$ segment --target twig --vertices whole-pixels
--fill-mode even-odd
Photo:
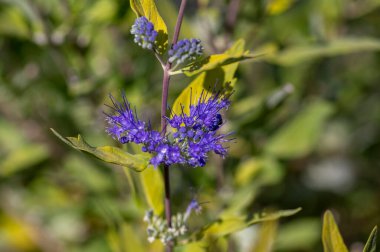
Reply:
[[[166,114],[168,94],[170,79],[171,62],[167,62],[164,68],[163,80],[162,85],[162,93],[161,116],[161,130],[162,134],[166,134],[166,129],[167,123],[165,118]],[[169,166],[164,164],[164,174],[165,196],[165,212],[167,224],[169,228],[172,226],[171,221],[171,208],[170,185],[170,181]],[[177,43],[183,18],[186,4],[187,0],[182,0],[178,15],[173,38],[172,45]],[[172,252],[174,247],[170,243],[167,247],[167,252]]]

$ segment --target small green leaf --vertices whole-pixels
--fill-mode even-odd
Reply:
[[[363,250],[363,252],[376,252],[376,248],[377,232],[377,226],[375,226],[371,233]]]
[[[136,155],[131,154],[119,148],[111,146],[93,147],[86,143],[83,138],[79,134],[77,138],[73,137],[63,137],[53,129],[51,129],[54,134],[64,142],[75,149],[88,153],[106,162],[118,165],[132,169],[136,171],[142,171],[148,167],[149,163],[149,156],[140,154]]]
[[[322,100],[317,100],[310,103],[292,120],[284,126],[271,138],[266,146],[266,151],[269,153],[282,158],[297,158],[306,155],[312,151],[317,142],[323,126],[328,117],[332,114],[333,108],[330,103]]]
[[[155,29],[158,33],[157,40],[158,52],[161,54],[165,52],[168,44],[168,34],[167,27],[164,21],[160,15],[156,6],[154,0],[130,0],[130,4],[132,9],[138,17],[144,16],[145,17],[151,22],[153,23]]]
[[[149,168],[140,173],[140,177],[144,192],[147,201],[149,205],[153,210],[155,214],[156,215],[161,215],[164,209],[163,201],[164,195],[164,184],[162,175],[159,169],[155,169],[152,167]]]
[[[324,215],[322,237],[324,252],[348,252],[348,250],[345,244],[344,243],[331,211],[326,211]]]
[[[205,228],[200,232],[200,237],[207,235],[211,235],[215,237],[219,237],[227,235],[243,229],[255,224],[266,221],[271,221],[276,220],[282,217],[290,216],[295,214],[301,210],[301,207],[296,209],[288,210],[283,210],[271,213],[260,213],[254,214],[253,218],[247,218],[247,216],[223,216],[219,219],[215,221]]]
[[[226,89],[223,91],[228,92],[231,87],[232,87],[236,81],[234,77],[236,71],[239,64],[239,62],[230,62],[228,65],[218,66],[213,69],[209,69],[205,70],[196,77],[182,92],[177,98],[174,103],[172,108],[173,114],[181,114],[183,106],[184,113],[189,113],[189,104],[194,104],[198,99],[202,92],[202,91],[207,93],[209,89],[214,87],[217,83],[219,90]],[[244,50],[244,40],[239,40],[226,51],[223,55],[234,55],[243,54]]]

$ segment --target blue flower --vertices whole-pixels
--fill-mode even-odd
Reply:
[[[172,63],[176,62],[177,65],[183,63],[187,61],[193,61],[203,53],[203,48],[199,39],[184,39],[179,41],[175,44],[172,47],[169,51],[169,57],[168,62]]]
[[[131,142],[138,144],[142,144],[142,150],[145,152],[159,152],[159,148],[165,141],[165,139],[158,131],[152,130],[150,125],[138,119],[136,113],[132,110],[130,105],[124,94],[123,97],[123,103],[116,101],[113,96],[109,95],[113,105],[114,106],[110,106],[113,110],[114,113],[111,115],[107,114],[106,120],[109,126],[107,127],[106,132],[114,138],[118,140],[121,144],[125,144]]]
[[[200,205],[203,203],[199,203],[195,198],[193,199],[192,199],[187,208],[184,214],[184,218],[185,222],[187,221],[193,211],[197,214],[200,214],[202,210],[202,206]]]
[[[140,46],[145,49],[153,50],[156,39],[158,32],[154,30],[154,25],[145,17],[143,16],[136,19],[134,24],[132,25],[131,32],[134,36],[134,42],[138,44]]]
[[[221,110],[228,108],[230,103],[229,96],[218,93],[210,95],[202,92],[196,104],[189,106],[189,115],[183,112],[170,118],[166,118],[169,125],[176,131],[172,134],[163,135],[159,132],[152,129],[150,124],[140,120],[132,109],[124,94],[122,103],[118,102],[111,95],[113,114],[107,114],[107,118],[108,126],[106,130],[112,137],[118,140],[122,145],[131,142],[142,145],[142,151],[152,153],[151,164],[156,167],[162,164],[168,165],[179,164],[187,164],[192,167],[203,167],[206,163],[208,159],[208,153],[213,152],[223,157],[226,155],[227,151],[223,144],[231,139],[227,139],[229,134],[217,134],[217,130],[222,126],[223,122]]]
[[[229,96],[218,93],[212,95],[208,95],[204,92],[202,92],[196,104],[190,106],[190,111],[189,115],[183,112],[179,115],[175,115],[171,118],[167,118],[168,124],[177,131],[173,134],[174,142],[181,146],[182,153],[186,160],[186,163],[193,167],[203,167],[207,161],[209,152],[213,152],[223,157],[226,155],[227,151],[223,144],[225,142],[229,141],[228,135],[222,134],[219,135],[215,132],[223,125],[223,120],[220,111],[227,108],[230,105]]]

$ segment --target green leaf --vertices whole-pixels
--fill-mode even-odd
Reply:
[[[26,22],[25,18],[21,10],[15,7],[2,7],[5,8],[1,11],[0,16],[0,34],[4,36],[5,35],[11,35],[23,38],[28,38],[28,32],[29,32],[27,20]]]
[[[270,0],[267,5],[266,7],[266,11],[271,15],[278,15],[284,12],[290,8],[293,5],[294,1],[295,0]]]
[[[290,66],[302,63],[308,61],[323,57],[328,57],[347,54],[366,51],[376,51],[380,50],[380,40],[372,38],[339,38],[325,44],[318,45],[298,46],[291,48],[285,50],[277,54],[273,55],[269,55],[265,57],[268,61],[272,63],[286,66]]]
[[[251,218],[247,218],[247,216],[223,216],[219,219],[215,221],[201,231],[200,237],[211,235],[215,237],[219,237],[227,235],[238,231],[248,227],[255,224],[266,221],[271,221],[276,220],[282,217],[290,216],[295,214],[301,210],[301,207],[296,209],[288,210],[283,210],[271,213],[262,213],[256,214]]]
[[[182,110],[182,105],[184,113],[189,113],[189,105],[196,103],[203,90],[206,94],[210,94],[207,90],[217,84],[219,90],[223,89],[227,93],[237,80],[233,78],[240,62],[231,63],[231,61],[228,65],[220,66],[210,69],[205,70],[192,81],[182,92],[177,98],[174,103],[172,108],[173,114],[181,114]],[[226,51],[224,55],[234,55],[243,54],[244,50],[244,40],[239,40]]]
[[[7,155],[0,160],[0,176],[9,176],[17,172],[25,169],[30,168],[39,163],[49,158],[49,152],[45,146],[36,144],[27,144],[12,151]]]
[[[141,252],[147,251],[147,249],[143,244],[141,238],[131,225],[124,223],[126,224],[121,224],[118,230],[114,228],[111,228],[107,235],[107,239],[112,249],[112,251],[116,251]]]
[[[244,51],[245,40],[240,39],[229,49],[225,53],[212,55],[186,66],[180,70],[182,72],[188,76],[192,76],[198,74],[202,72],[207,71],[223,66],[239,62],[245,60],[249,59],[253,59],[263,55],[264,54],[250,54],[249,51]]]
[[[106,0],[101,0],[103,1],[96,1],[86,13],[86,17],[88,18],[88,23],[99,23],[110,22],[116,13],[117,7],[115,2]]]
[[[183,252],[206,252],[207,250],[208,245],[207,241],[197,241],[199,242],[195,242],[189,243],[183,246],[181,246]]]
[[[156,216],[157,215],[161,215],[164,209],[163,198],[164,200],[164,184],[162,175],[159,169],[154,169],[152,166],[148,169],[147,169],[140,173],[140,178],[143,188],[146,199],[149,205],[153,210]]]
[[[311,152],[317,143],[320,134],[323,126],[328,117],[332,114],[333,110],[332,105],[322,100],[317,100],[310,103],[292,120],[283,127],[271,138],[266,146],[266,151],[269,153],[282,158],[295,158],[304,156]]]
[[[377,226],[375,226],[371,233],[363,250],[363,252],[376,252],[376,248],[377,232]]]
[[[301,218],[282,225],[280,226],[275,244],[275,248],[274,251],[312,251],[316,244],[320,242],[321,232],[322,224],[319,218]]]
[[[132,9],[138,17],[145,16],[149,21],[153,23],[155,30],[158,32],[157,41],[158,52],[161,54],[165,52],[168,44],[168,36],[167,27],[164,21],[160,15],[156,6],[154,0],[130,0],[130,4]]]
[[[348,250],[345,244],[344,243],[331,211],[326,211],[324,215],[322,237],[324,252],[348,252]]]
[[[118,165],[132,169],[139,172],[147,168],[149,164],[149,156],[140,154],[136,155],[131,154],[119,148],[111,146],[93,147],[86,143],[83,138],[79,134],[77,138],[73,137],[63,137],[53,129],[51,129],[54,134],[64,142],[75,149],[88,153],[106,162]]]
[[[254,158],[250,158],[239,164],[236,170],[235,183],[240,186],[245,185],[252,183],[252,180],[261,185],[269,185],[278,183],[284,175],[283,172],[284,169],[281,166],[278,161],[270,157],[258,157]]]

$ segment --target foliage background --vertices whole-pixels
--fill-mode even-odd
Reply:
[[[302,211],[293,217],[284,219],[278,224],[258,225],[218,241],[216,251],[257,251],[262,233],[274,238],[273,251],[321,251],[321,215],[327,208],[334,211],[345,241],[353,251],[360,251],[372,227],[380,222],[379,160],[380,146],[380,65],[379,48],[380,2],[376,0],[330,0],[214,1],[201,0],[189,2],[181,37],[201,37],[208,54],[223,52],[234,40],[245,38],[247,49],[254,53],[265,52],[264,57],[242,63],[239,68],[233,105],[227,113],[228,121],[224,129],[236,131],[236,143],[230,145],[230,155],[224,160],[214,159],[203,169],[175,168],[172,172],[174,211],[182,211],[195,193],[203,201],[207,201],[203,214],[193,219],[192,228],[196,229],[223,210],[249,214],[268,208],[279,209],[302,207]],[[1,0],[0,5],[0,196],[0,251],[147,251],[142,217],[147,206],[138,176],[119,167],[108,165],[68,148],[51,133],[49,128],[54,128],[64,135],[71,136],[81,133],[92,145],[117,145],[104,131],[104,113],[110,92],[116,96],[123,89],[142,116],[158,126],[162,71],[153,56],[133,43],[129,30],[135,17],[126,0],[61,1],[55,0]],[[171,35],[176,17],[177,1],[161,0],[157,4]],[[171,81],[170,104],[189,82],[189,78],[177,76]],[[152,251],[159,250],[158,243],[148,247]]]

